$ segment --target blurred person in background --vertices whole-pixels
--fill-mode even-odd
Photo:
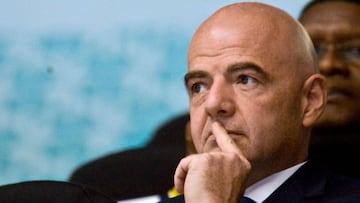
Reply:
[[[326,79],[326,87],[328,91],[328,99],[325,110],[313,129],[313,133],[310,150],[310,157],[317,160],[318,163],[326,165],[335,171],[360,177],[360,169],[357,158],[360,153],[360,0],[315,0],[309,2],[303,9],[300,15],[299,19],[309,34],[313,42],[318,57],[320,72]]]

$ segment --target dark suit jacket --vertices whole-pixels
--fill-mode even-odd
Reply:
[[[266,203],[280,203],[284,202],[289,203],[305,203],[314,202],[312,203],[326,202],[337,203],[360,202],[360,180],[339,175],[332,173],[326,169],[319,166],[317,166],[310,161],[305,164],[277,189],[263,202]],[[162,201],[163,202],[173,203],[180,202],[184,202],[184,196],[179,197]]]

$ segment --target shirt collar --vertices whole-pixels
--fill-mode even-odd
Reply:
[[[271,175],[257,182],[249,187],[245,190],[244,196],[248,197],[255,201],[259,203],[262,202],[268,197],[284,182],[293,174],[304,164],[307,162],[303,162],[294,166],[281,171]]]

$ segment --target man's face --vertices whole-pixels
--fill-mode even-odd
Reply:
[[[299,135],[300,127],[302,122],[300,105],[302,88],[302,84],[291,67],[295,65],[289,60],[294,57],[287,48],[287,41],[278,33],[274,33],[272,28],[263,28],[264,22],[260,21],[258,26],[250,25],[241,27],[228,25],[224,23],[219,26],[215,26],[205,32],[198,33],[191,43],[188,58],[188,72],[185,78],[190,100],[191,132],[197,152],[211,152],[220,150],[211,131],[211,125],[215,120],[221,123],[237,145],[249,160],[269,160],[273,158],[284,159],[288,156],[292,156],[292,152],[299,152],[299,142],[304,143],[304,136]]]
[[[306,12],[300,20],[310,35],[313,41],[319,57],[320,72],[327,78],[328,101],[324,112],[317,124],[320,127],[340,127],[360,120],[360,5],[346,2],[327,2],[316,5]]]

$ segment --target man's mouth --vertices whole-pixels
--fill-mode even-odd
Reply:
[[[338,88],[333,87],[328,90],[328,95],[327,100],[328,98],[328,104],[334,103],[340,100],[345,99],[350,99],[348,98],[352,95],[346,90],[345,90]]]
[[[235,138],[240,136],[244,134],[234,131],[230,130],[226,130],[227,133],[230,137]],[[211,132],[213,131],[209,132],[208,136],[207,134],[206,140],[211,139],[216,139],[214,134]]]

